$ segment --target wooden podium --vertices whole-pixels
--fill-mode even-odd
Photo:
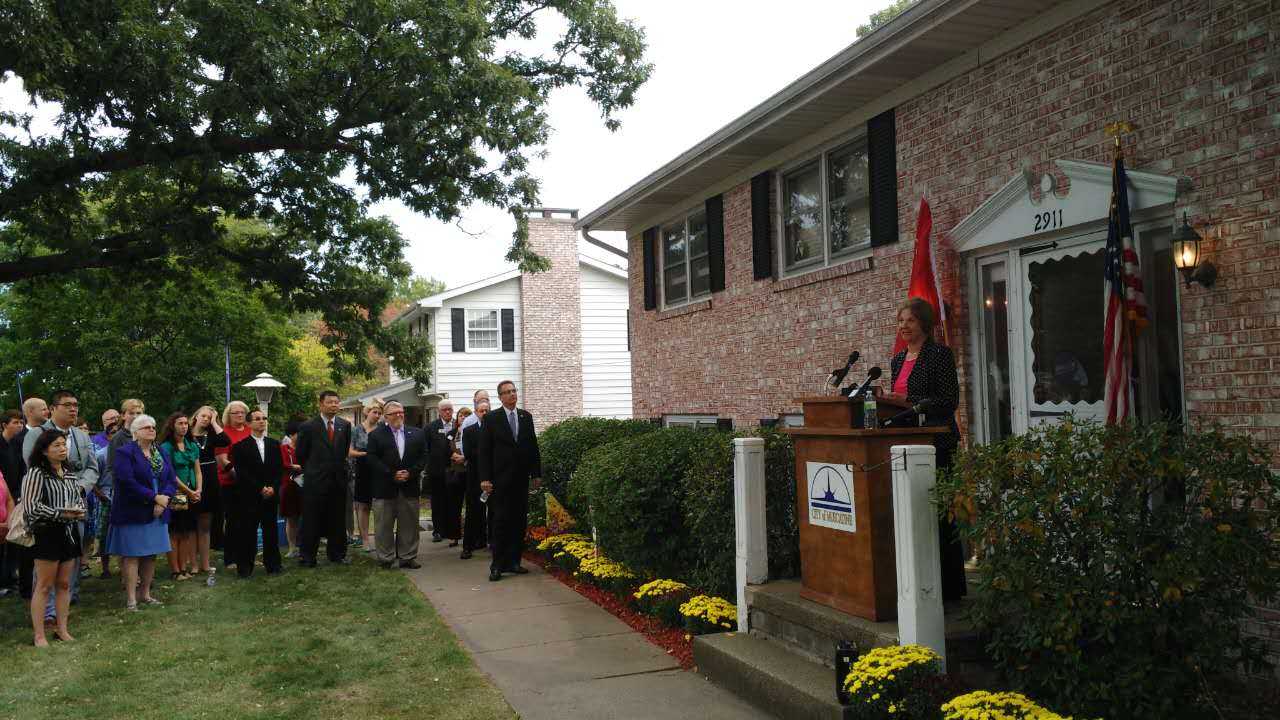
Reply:
[[[853,417],[847,397],[822,396],[798,399],[804,411],[805,427],[784,429],[794,438],[796,461],[796,483],[802,582],[801,597],[874,621],[895,620],[897,613],[897,596],[892,477],[890,449],[893,445],[932,444],[932,436],[942,430],[932,427],[865,430],[851,428]],[[882,419],[896,414],[899,409],[881,404],[877,410]]]

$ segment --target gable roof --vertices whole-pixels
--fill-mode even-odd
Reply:
[[[1031,38],[1110,1],[1101,0],[921,0],[882,27],[854,43],[586,215],[576,225],[582,230],[625,231],[701,194],[714,194],[770,167],[769,157],[821,135],[825,129],[854,115],[875,115],[1017,46],[1026,40],[1007,41],[999,36],[1017,27]],[[925,87],[903,87],[925,76],[932,82]],[[744,176],[725,186],[726,179]]]

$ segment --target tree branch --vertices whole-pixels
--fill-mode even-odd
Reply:
[[[124,243],[120,248],[99,249],[95,252],[71,252],[24,258],[20,260],[0,263],[0,283],[7,283],[36,277],[80,270],[123,266],[164,256],[167,251],[165,242],[152,241],[139,244]],[[123,234],[113,237],[112,241],[118,243],[120,238],[130,235],[141,237],[136,234]]]

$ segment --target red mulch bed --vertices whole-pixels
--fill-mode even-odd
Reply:
[[[676,659],[682,669],[691,670],[694,666],[691,642],[682,628],[669,628],[654,617],[637,612],[630,607],[625,599],[581,581],[535,552],[525,552],[524,558],[539,566],[570,588],[620,619]]]

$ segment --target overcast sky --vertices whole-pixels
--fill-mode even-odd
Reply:
[[[650,80],[640,89],[635,105],[619,116],[623,126],[614,134],[603,127],[598,110],[579,89],[563,90],[553,97],[547,114],[554,129],[547,146],[548,157],[531,168],[541,181],[543,206],[593,210],[854,42],[856,26],[866,23],[870,14],[890,4],[892,0],[796,0],[782,4],[760,0],[613,0],[621,16],[632,19],[647,30],[647,60],[656,66]],[[504,259],[514,225],[507,214],[487,207],[471,207],[458,224],[476,238],[454,227],[422,216],[398,203],[381,203],[374,210],[393,219],[410,242],[408,257],[417,273],[442,279],[450,288],[509,269]],[[622,246],[621,233],[592,233]]]
[[[647,31],[647,60],[656,66],[650,80],[640,89],[635,105],[618,116],[623,126],[614,134],[604,127],[598,110],[578,88],[559,91],[552,99],[547,113],[553,130],[547,146],[548,158],[534,163],[531,171],[542,180],[542,206],[593,210],[855,41],[855,29],[893,0],[795,0],[782,4],[760,0],[613,0],[621,16],[632,19]],[[486,207],[470,207],[456,226],[422,216],[395,201],[375,205],[373,213],[389,216],[411,242],[407,255],[417,274],[436,277],[453,287],[502,272],[510,267],[503,259],[515,224],[506,213]],[[27,105],[20,81],[0,82],[0,108],[17,109]],[[44,106],[37,111],[37,132],[50,132],[55,108]],[[621,233],[599,233],[599,238],[623,245]],[[595,256],[615,260],[609,253],[588,248]],[[539,43],[549,47],[556,36],[539,37]],[[551,31],[560,23],[548,22],[543,26]]]

